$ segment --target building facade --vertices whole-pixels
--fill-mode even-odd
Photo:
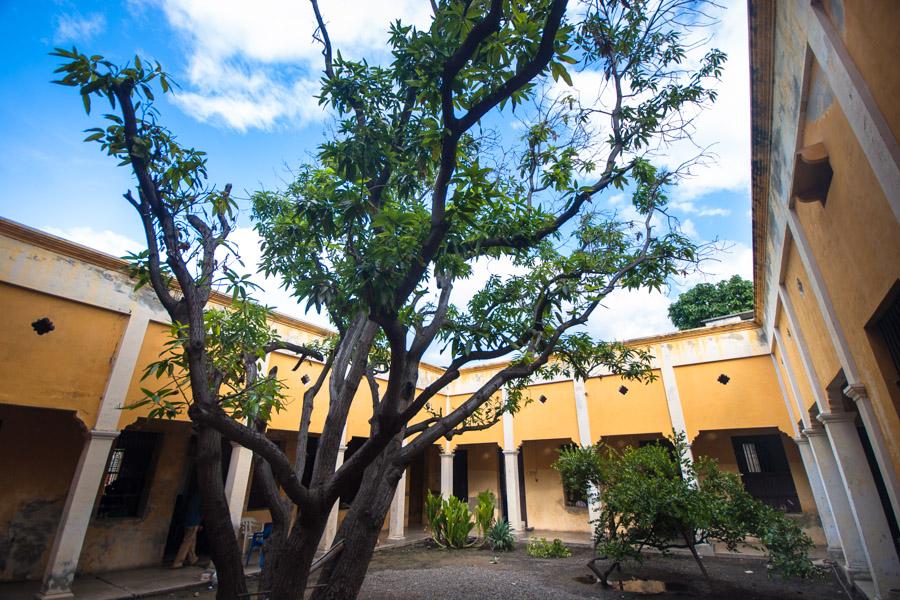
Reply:
[[[900,48],[900,11],[891,0],[808,2],[750,1],[753,164],[753,225],[756,310],[751,320],[726,319],[704,328],[628,341],[651,352],[656,380],[643,385],[598,372],[586,380],[561,379],[534,383],[526,392],[532,401],[488,430],[468,432],[437,444],[406,470],[385,523],[385,536],[397,538],[422,529],[425,491],[470,498],[488,488],[500,498],[498,511],[518,530],[590,532],[591,507],[563,484],[551,465],[564,445],[603,442],[619,447],[660,439],[674,431],[685,433],[692,456],[713,456],[723,468],[739,473],[751,494],[792,514],[869,598],[890,598],[900,586],[897,519],[900,495],[900,152],[898,148],[900,72],[892,63]],[[122,409],[139,398],[143,368],[156,359],[167,337],[168,317],[148,290],[135,290],[121,260],[8,221],[0,222],[0,481],[0,581],[41,579],[43,597],[67,597],[74,574],[163,564],[175,551],[192,491],[192,430],[188,420],[149,420],[148,408]],[[262,524],[269,518],[253,482],[251,452],[228,445],[222,471],[236,532],[250,518]],[[290,455],[295,451],[304,376],[315,377],[320,367],[309,361],[292,373],[297,357],[277,351],[268,362],[289,375],[286,408],[274,416],[268,435]],[[440,399],[450,411],[502,365],[468,368]],[[368,435],[369,399],[361,397],[351,410],[342,456],[350,456]],[[326,330],[277,314],[271,322],[283,338],[300,344],[329,334]],[[311,432],[321,431],[326,408],[324,398],[313,413]],[[442,372],[440,367],[423,365],[419,385],[425,386]],[[327,536],[333,535],[349,497],[336,506]]]
[[[900,456],[900,234],[900,112],[896,104],[900,88],[900,72],[891,59],[899,49],[900,6],[889,0],[750,2],[754,243],[757,316],[794,409],[795,438],[803,456],[832,554],[841,561],[853,582],[870,597],[885,598],[900,591],[900,564],[897,560]]]

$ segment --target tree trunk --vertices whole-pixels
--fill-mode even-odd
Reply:
[[[230,512],[225,495],[221,468],[222,464],[221,435],[213,429],[200,425],[197,431],[197,474],[203,509],[203,522],[211,556],[217,572],[218,583],[217,600],[237,600],[239,594],[247,593],[241,558],[241,554],[231,522]]]
[[[301,600],[309,583],[310,569],[317,552],[319,543],[327,523],[328,511],[321,511],[317,514],[299,515],[287,538],[278,551],[270,574],[271,586],[269,600]]]
[[[393,498],[396,487],[403,470],[389,463],[389,458],[400,443],[396,443],[388,447],[380,457],[367,468],[356,497],[337,534],[336,540],[344,540],[344,547],[338,557],[324,567],[318,581],[323,587],[314,589],[310,600],[349,600],[357,597]]]

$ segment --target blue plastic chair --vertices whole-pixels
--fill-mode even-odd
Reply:
[[[250,543],[246,559],[245,566],[249,566],[251,555],[254,549],[255,548],[259,548],[259,564],[260,568],[263,568],[264,562],[264,550],[265,540],[270,536],[273,529],[273,524],[270,522],[265,524],[262,531],[254,533],[251,537]]]

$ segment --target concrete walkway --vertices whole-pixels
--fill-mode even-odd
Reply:
[[[192,566],[186,566],[180,569],[173,569],[166,567],[152,567],[77,576],[72,587],[73,594],[77,600],[120,600],[144,597],[150,595],[161,594],[203,585],[208,581],[210,570]],[[0,600],[33,600],[40,587],[40,581],[25,581],[23,582],[0,583]],[[411,532],[407,537],[397,540],[388,540],[386,531],[380,536],[376,551],[413,544],[426,538],[427,534],[422,531]],[[245,569],[245,573],[249,576],[257,575],[260,570],[254,553],[250,566]]]

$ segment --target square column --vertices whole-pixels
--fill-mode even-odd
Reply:
[[[868,579],[868,564],[864,554],[856,525],[851,514],[849,502],[834,455],[824,430],[818,429],[807,429],[802,432],[809,441],[811,450],[820,473],[824,491],[834,519],[836,529],[845,560],[845,565],[851,577],[859,579]]]
[[[78,564],[85,535],[92,516],[95,502],[113,442],[119,432],[101,431],[91,431],[84,445],[72,480],[45,571],[41,588],[36,597],[41,600],[68,598],[72,597],[71,587]]]
[[[441,489],[441,496],[446,499],[453,495],[453,468],[454,452],[442,452],[440,455],[440,461],[441,469],[440,473]]]
[[[406,470],[404,470],[398,482],[390,508],[389,517],[389,532],[388,539],[393,540],[401,540],[405,538],[405,520],[406,512],[405,508],[406,490]]]
[[[329,515],[324,533],[320,541],[319,550],[326,551],[332,547],[337,532],[338,524],[339,499],[334,504]],[[339,468],[343,463],[347,446],[343,445],[339,447],[336,459],[336,465],[335,469]]]
[[[793,439],[798,447],[811,489],[827,542],[827,550],[829,557],[841,561],[843,557],[840,540],[832,511],[827,498],[819,469],[812,452],[809,439],[802,434]]]
[[[579,432],[579,442],[582,447],[588,447],[593,445],[593,438],[591,434],[587,397],[584,380],[577,377],[573,379],[573,384],[576,412],[577,423]],[[599,500],[599,492],[593,485],[587,490],[588,502],[588,508],[589,522],[592,523],[599,519],[600,512],[601,508]]]
[[[850,506],[851,512],[857,528],[876,594],[877,598],[890,598],[892,589],[900,589],[900,565],[877,489],[855,425],[855,414],[841,413],[822,413],[817,418],[823,423],[833,451]]]
[[[246,498],[253,457],[253,451],[235,442],[231,442],[232,450],[225,485],[225,493],[233,528],[236,533],[238,532]]]
[[[519,484],[519,475],[518,462],[519,450],[504,450],[503,452],[505,475],[505,493],[508,517],[508,521],[512,530],[518,532],[524,531],[524,524],[522,519],[521,500]]]

